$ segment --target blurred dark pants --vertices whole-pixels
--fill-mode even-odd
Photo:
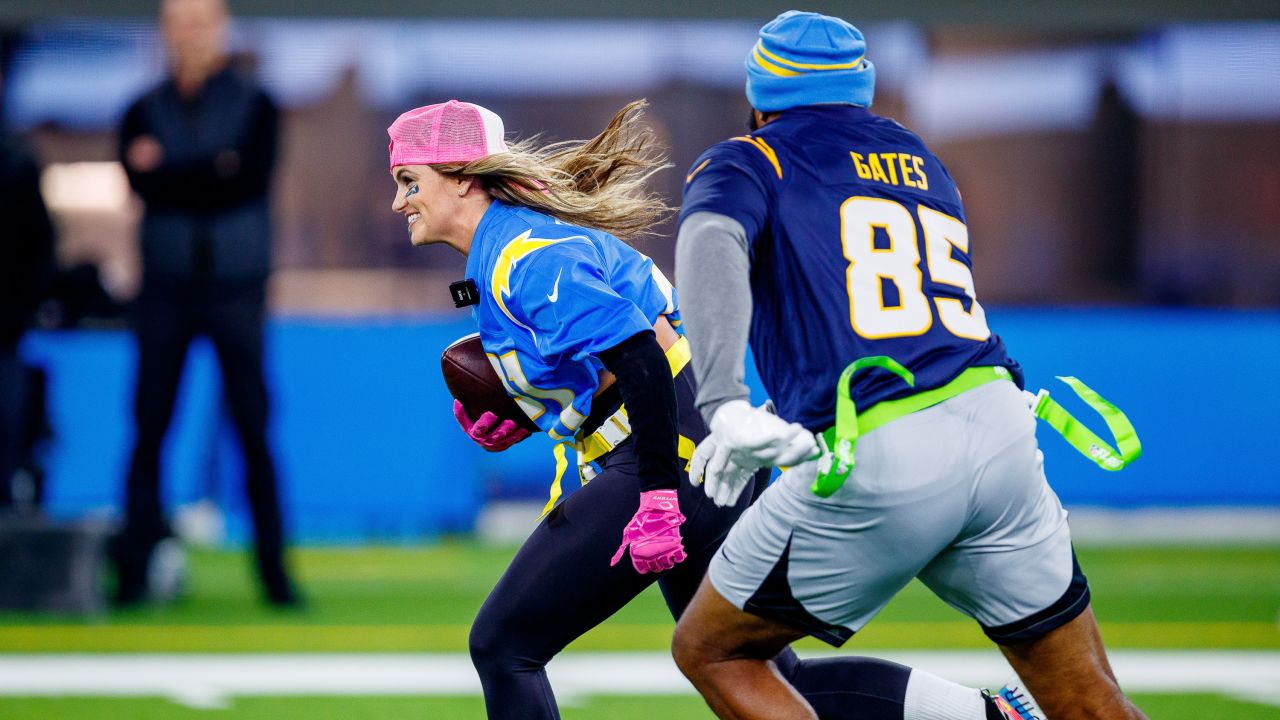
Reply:
[[[257,572],[268,601],[290,603],[295,597],[284,564],[284,537],[275,469],[267,443],[268,396],[263,373],[263,329],[265,290],[261,282],[147,286],[136,302],[134,323],[139,355],[134,407],[136,439],[126,486],[125,523],[114,550],[119,574],[117,602],[134,602],[144,598],[148,558],[156,543],[171,534],[163,512],[159,484],[159,462],[163,439],[169,427],[188,348],[196,335],[208,336],[216,352],[223,379],[224,391],[246,460],[246,488],[254,526]]]

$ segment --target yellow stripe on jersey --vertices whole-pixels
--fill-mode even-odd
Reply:
[[[553,244],[559,240],[530,239],[531,230],[527,230],[509,242],[501,251],[493,272],[491,282],[492,292],[496,303],[506,316],[521,327],[526,327],[517,321],[506,307],[503,296],[511,296],[510,277],[515,265],[520,259],[541,248]]]
[[[491,283],[492,292],[497,305],[512,322],[534,334],[532,329],[519,322],[506,307],[503,296],[511,297],[510,276],[516,264],[535,251],[548,246],[569,240],[586,240],[584,236],[579,235],[552,239],[542,239],[530,237],[532,230],[527,230],[506,244],[500,252],[499,257],[492,274]]]
[[[788,60],[769,51],[763,46],[763,42],[758,40],[755,49],[758,59],[761,54],[780,65],[802,70],[815,70],[820,71],[850,69],[856,69],[862,64],[864,56],[860,55],[850,62],[834,64],[815,64],[799,63]],[[797,74],[792,71],[791,75]]]
[[[782,179],[783,175],[776,152],[762,139],[750,136],[738,136],[730,139],[736,141],[746,142],[757,148],[769,161],[773,167],[779,179]]]
[[[701,171],[710,163],[711,159],[709,158],[701,163],[692,171],[687,175],[686,180],[686,184],[690,183],[695,176]]]

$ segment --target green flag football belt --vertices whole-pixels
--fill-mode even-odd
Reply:
[[[1012,380],[1008,369],[996,366],[971,367],[943,386],[898,399],[883,401],[859,414],[848,390],[854,374],[865,369],[878,368],[894,374],[910,387],[915,387],[914,375],[899,363],[887,356],[873,356],[856,360],[844,369],[837,385],[836,424],[820,435],[828,450],[823,456],[811,491],[822,497],[828,497],[841,487],[851,472],[854,464],[854,452],[858,437],[899,418],[937,404],[967,391],[997,380]],[[1115,439],[1116,447],[1110,445],[1068,412],[1043,389],[1033,397],[1032,412],[1064,437],[1067,442],[1104,470],[1119,471],[1139,457],[1142,449],[1135,429],[1123,412],[1074,377],[1058,376],[1090,407],[1100,414]]]

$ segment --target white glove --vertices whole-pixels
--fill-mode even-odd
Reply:
[[[689,475],[691,483],[695,485],[702,485],[705,479],[704,493],[718,506],[727,507],[735,505],[744,488],[754,475],[755,469],[740,466],[731,459],[729,450],[717,440],[716,434],[712,433],[697,445],[690,462]]]
[[[753,407],[745,401],[738,400],[726,403],[717,410],[711,421],[712,433],[697,446],[691,460],[689,473],[691,482],[696,485],[705,483],[704,491],[713,502],[722,507],[735,505],[744,488],[759,468],[780,465],[793,465],[818,456],[821,452],[814,435],[795,423],[788,423],[762,408]]]
[[[744,400],[734,400],[720,406],[711,420],[710,428],[718,443],[729,449],[731,459],[739,466],[752,469],[771,466],[790,466],[819,456],[820,450],[814,435],[797,423],[789,423],[763,408],[754,407]]]

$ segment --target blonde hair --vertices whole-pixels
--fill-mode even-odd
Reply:
[[[525,206],[571,224],[603,230],[620,237],[636,236],[652,232],[652,228],[672,211],[661,196],[645,190],[645,183],[657,172],[670,167],[649,128],[639,121],[648,102],[642,99],[630,103],[617,112],[608,125],[599,135],[587,141],[566,141],[539,147],[537,137],[510,143],[508,152],[497,153],[466,163],[441,163],[430,166],[441,174],[481,178],[490,196],[509,204]]]

